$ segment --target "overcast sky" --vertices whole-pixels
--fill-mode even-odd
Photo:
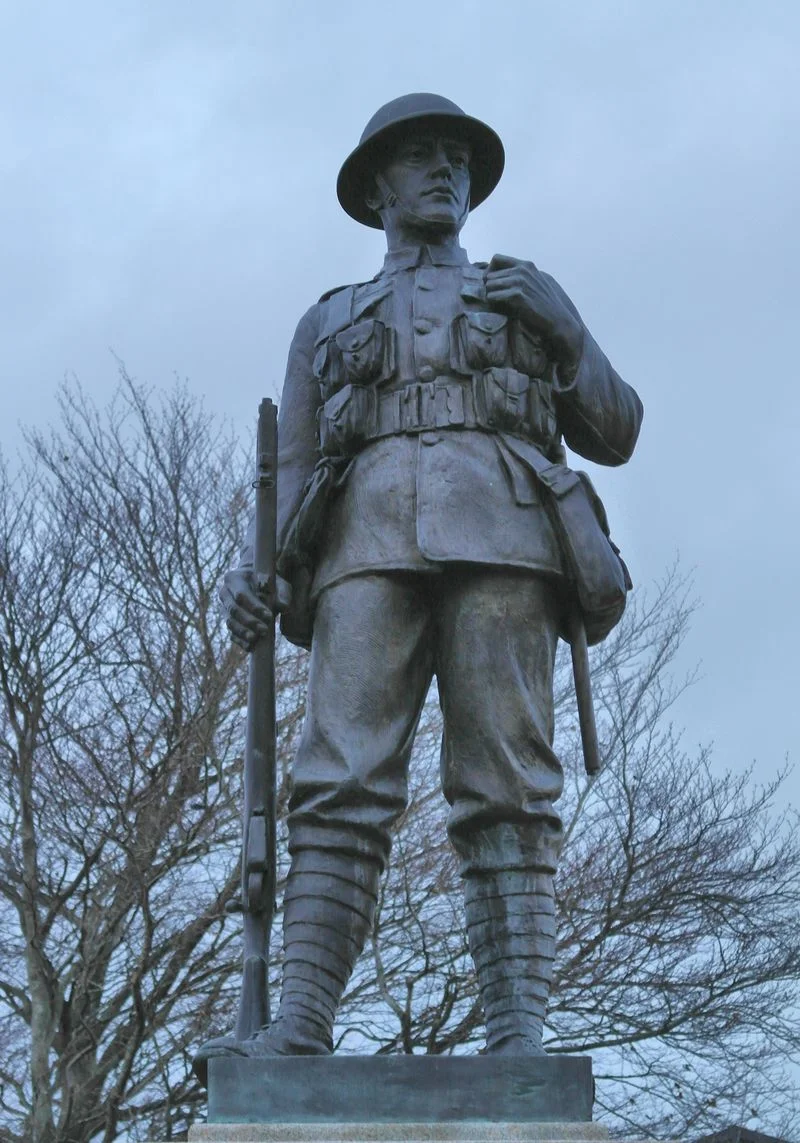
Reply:
[[[640,391],[647,412],[636,456],[625,469],[592,471],[637,584],[656,581],[679,552],[702,601],[682,665],[702,660],[702,677],[676,713],[688,747],[714,740],[716,764],[773,774],[786,755],[798,759],[798,583],[800,503],[798,360],[798,265],[800,4],[742,0],[443,3],[269,3],[252,0],[116,3],[76,1],[4,5],[0,13],[0,269],[0,445],[13,454],[22,424],[53,419],[57,386],[73,373],[101,403],[115,386],[114,350],[134,376],[160,389],[183,375],[213,411],[227,411],[243,434],[250,431],[259,397],[277,393],[295,322],[326,288],[371,277],[383,260],[383,235],[360,227],[340,211],[334,189],[337,170],[377,106],[410,90],[436,90],[495,127],[507,147],[506,173],[495,194],[471,217],[462,238],[474,261],[499,252],[533,260],[559,278],[620,373]]]

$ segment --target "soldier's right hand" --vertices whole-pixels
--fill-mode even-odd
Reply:
[[[258,641],[270,631],[274,614],[289,604],[291,587],[285,580],[277,577],[277,599],[271,600],[267,597],[266,580],[249,570],[232,570],[226,574],[219,595],[226,613],[226,622],[234,642],[247,651],[252,651]]]

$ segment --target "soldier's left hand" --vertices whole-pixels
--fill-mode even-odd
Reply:
[[[553,282],[531,262],[518,260],[504,255],[494,255],[485,274],[487,298],[491,304],[519,318],[534,331],[546,339],[554,355],[561,363],[575,367],[579,363],[583,345],[583,326],[564,302]]]

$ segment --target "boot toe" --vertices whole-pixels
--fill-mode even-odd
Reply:
[[[207,1087],[208,1061],[213,1058],[228,1058],[233,1057],[258,1059],[280,1056],[313,1055],[325,1056],[332,1054],[332,1044],[291,1020],[278,1018],[273,1024],[260,1030],[246,1040],[241,1041],[229,1036],[212,1038],[201,1045],[194,1057],[192,1064],[195,1074],[202,1084]]]

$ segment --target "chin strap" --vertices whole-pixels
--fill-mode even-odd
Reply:
[[[428,228],[437,224],[412,210],[390,186],[382,174],[378,173],[375,177],[375,182],[383,197],[385,207],[390,208],[398,206],[404,219],[415,224]],[[456,230],[460,232],[469,212],[469,199],[466,204],[455,224]]]

